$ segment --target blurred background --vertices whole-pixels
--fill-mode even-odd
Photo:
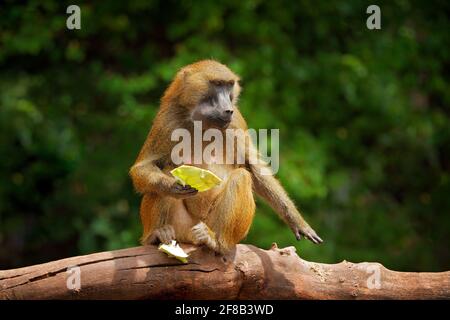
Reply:
[[[229,66],[244,79],[240,107],[251,128],[280,128],[280,169],[278,176],[307,219],[326,242],[320,246],[296,241],[292,233],[262,201],[258,201],[256,218],[245,242],[267,249],[275,241],[281,247],[295,245],[301,258],[334,264],[344,259],[352,261],[377,261],[392,269],[410,271],[441,271],[450,269],[449,238],[450,218],[450,34],[449,1],[276,1],[245,0],[211,1],[121,1],[71,2],[53,0],[49,1],[3,1],[0,5],[0,269],[13,268],[71,256],[138,245],[141,230],[138,211],[140,198],[133,190],[128,171],[143,143],[158,107],[159,99],[179,67],[200,59],[215,58]],[[381,6],[381,30],[368,30],[366,9],[371,3]],[[81,30],[68,30],[66,9],[72,3],[81,7]]]

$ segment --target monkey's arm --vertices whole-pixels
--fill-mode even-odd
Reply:
[[[156,164],[154,159],[150,157],[143,160],[139,160],[130,168],[130,174],[136,191],[142,194],[149,193],[156,193],[162,195],[168,195],[177,198],[182,198],[195,195],[198,191],[188,185],[184,186],[177,183],[174,177],[171,177],[163,172]]]
[[[324,242],[309,225],[304,219],[277,179],[271,174],[266,174],[270,172],[270,168],[263,164],[247,164],[248,168],[252,175],[253,185],[256,193],[266,200],[269,204],[279,215],[285,223],[289,226],[296,236],[297,240],[301,240],[301,234],[314,243],[318,244]]]

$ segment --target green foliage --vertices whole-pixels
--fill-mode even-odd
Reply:
[[[81,2],[82,30],[68,30],[65,25],[67,2],[53,1],[3,2],[0,11],[0,240],[0,267],[5,268],[46,261],[71,255],[137,245],[140,232],[138,211],[140,199],[134,192],[127,173],[143,142],[156,112],[161,94],[178,68],[199,59],[215,58],[231,66],[244,79],[240,107],[252,128],[280,128],[280,178],[289,193],[325,241],[320,247],[303,241],[299,244],[266,204],[259,202],[257,216],[246,242],[265,247],[276,241],[281,246],[295,245],[303,258],[326,262],[376,260],[391,268],[406,270],[443,270],[449,268],[450,158],[450,93],[448,79],[450,55],[448,3],[444,1],[380,1],[383,29],[371,31],[365,27],[367,1],[146,1],[142,0]]]

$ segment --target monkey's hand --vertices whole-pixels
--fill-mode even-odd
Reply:
[[[216,251],[217,249],[217,241],[216,241],[214,232],[203,222],[200,222],[191,228],[192,236],[194,244],[199,245],[205,245],[209,247],[211,249]]]
[[[154,230],[150,236],[144,242],[148,244],[157,244],[159,243],[170,244],[172,240],[176,240],[174,228],[170,225],[165,225],[161,227]]]
[[[300,223],[298,224],[292,228],[294,233],[297,240],[300,240],[303,236],[307,239],[316,244],[319,244],[323,242],[323,241],[317,234],[308,224],[304,223]]]
[[[184,186],[178,183],[179,182],[174,182],[170,187],[168,191],[168,195],[178,199],[182,199],[190,197],[195,195],[199,192],[198,191],[197,189],[193,188],[189,185]]]

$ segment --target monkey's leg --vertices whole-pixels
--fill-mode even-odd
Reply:
[[[168,219],[170,212],[171,205],[170,198],[166,197],[162,197],[156,194],[146,194],[143,198],[140,211],[141,219],[143,227],[143,234],[141,238],[141,242],[144,246],[146,244],[165,243],[169,243],[173,240],[175,240],[175,232],[173,226],[169,224]]]
[[[223,253],[227,252],[247,235],[253,219],[255,210],[255,204],[252,192],[252,183],[251,174],[243,168],[239,168],[232,171],[222,191],[214,201],[206,219],[206,223],[200,222],[192,228],[194,242],[200,244],[205,244],[216,252]]]
[[[184,242],[191,243],[192,239],[190,230],[199,220],[191,215],[188,211],[183,200],[181,199],[170,199],[171,203],[170,211],[169,215],[168,222],[175,230],[176,238],[178,242]]]
[[[141,210],[141,218],[144,230],[141,242],[145,244],[170,243],[173,239],[182,242],[192,242],[191,229],[199,220],[191,216],[185,206],[183,200],[170,197],[163,197],[156,195],[146,195],[142,201]]]

